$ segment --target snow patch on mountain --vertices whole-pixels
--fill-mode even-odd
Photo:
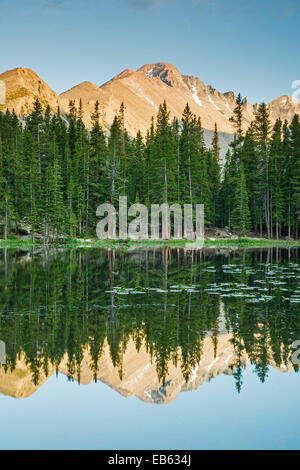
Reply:
[[[217,110],[222,111],[220,109],[214,102],[210,96],[208,96],[208,100],[209,100],[212,105],[213,103],[213,105]]]
[[[148,101],[157,111],[158,107],[146,96],[145,97],[146,101]]]
[[[198,105],[203,106],[203,105],[198,96],[196,87],[194,85],[192,88],[192,95],[194,100]]]
[[[154,68],[153,68],[149,70],[146,75],[151,78],[153,78],[155,75],[153,73]]]

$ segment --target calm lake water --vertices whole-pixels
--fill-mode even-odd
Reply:
[[[294,342],[300,339],[300,272],[299,249],[202,249],[197,251],[173,248],[138,248],[127,249],[92,249],[52,250],[34,253],[10,250],[0,251],[0,418],[0,448],[161,449],[300,449],[300,422],[298,355]]]

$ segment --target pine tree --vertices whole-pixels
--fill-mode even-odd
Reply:
[[[107,157],[107,152],[106,139],[102,128],[100,124],[100,109],[99,102],[96,100],[94,111],[91,116],[91,121],[92,127],[90,135],[90,186],[89,193],[90,205],[89,203],[90,211],[89,218],[90,222],[95,219],[96,210],[100,203],[106,200],[105,186],[104,183],[105,169]]]
[[[250,213],[248,203],[248,199],[245,175],[243,165],[241,164],[237,178],[236,191],[233,204],[232,216],[231,214],[232,227],[240,231],[244,236],[250,228]]]
[[[119,119],[115,115],[110,131],[110,135],[108,143],[108,154],[107,177],[107,182],[109,199],[111,204],[114,205],[115,200],[118,196],[125,182],[122,180],[121,171],[121,159],[123,142],[122,139],[122,133]]]
[[[220,193],[220,205],[223,209],[219,216],[219,220],[222,226],[226,226],[231,227],[231,218],[233,207],[233,203],[236,187],[236,169],[235,162],[231,153],[229,149],[228,150],[225,157],[225,162],[223,179],[221,184]]]
[[[215,159],[219,164],[220,161],[220,151],[219,140],[219,136],[218,132],[217,123],[215,123],[214,133],[212,141],[212,153]]]
[[[31,226],[32,239],[34,239],[34,232],[40,229],[41,221],[39,214],[40,197],[41,193],[40,176],[39,161],[36,154],[36,148],[33,136],[29,129],[25,129],[24,138],[23,156],[24,180],[24,198],[22,198],[23,213],[27,215],[27,219]]]
[[[246,132],[243,144],[241,159],[246,177],[247,190],[249,198],[249,209],[250,207],[252,225],[254,229],[257,233],[261,215],[258,202],[259,194],[258,161],[258,153],[257,153],[254,135],[254,123],[252,122]]]
[[[243,130],[243,115],[242,98],[240,94],[236,98],[236,105],[233,111],[233,114],[230,120],[233,124],[234,128],[234,138],[230,145],[231,151],[227,151],[224,173],[224,177],[221,192],[221,202],[226,208],[226,216],[224,221],[230,228],[232,225],[232,214],[234,207],[235,196],[238,191],[239,179],[242,161],[242,153],[244,137]]]
[[[219,201],[220,191],[220,166],[217,159],[216,154],[212,151],[207,151],[207,166],[208,180],[210,192],[211,208],[211,223],[216,226],[218,220],[218,216],[220,209]]]
[[[48,184],[48,218],[50,227],[50,231],[53,233],[50,236],[55,239],[58,237],[59,233],[63,232],[65,225],[64,207],[63,194],[62,189],[63,185],[60,166],[57,155],[54,155],[54,159],[52,164],[49,169]],[[56,146],[54,145],[53,151],[56,152]]]
[[[270,142],[270,168],[269,172],[270,178],[270,193],[271,215],[271,237],[273,234],[273,226],[275,229],[277,239],[279,238],[280,230],[280,226],[283,220],[283,198],[282,181],[284,168],[283,167],[282,137],[282,123],[280,119],[277,119],[274,126],[272,136]]]
[[[193,189],[194,189],[194,167],[195,151],[194,130],[193,126],[194,122],[194,116],[191,111],[188,103],[187,103],[184,110],[182,117],[182,128],[180,144],[182,167],[183,174],[182,183],[182,196],[183,200],[188,202],[192,204],[195,196]]]
[[[203,131],[200,117],[194,116],[193,124],[194,126],[194,136],[196,148],[195,157],[193,164],[194,184],[195,203],[200,204],[204,204],[205,208],[205,223],[211,225],[213,222],[213,205],[212,194],[209,177],[209,158],[210,154],[207,150],[205,144]]]
[[[146,197],[147,189],[146,167],[145,154],[145,148],[142,135],[139,130],[136,137],[133,142],[133,150],[132,161],[130,166],[129,171],[128,200],[129,204],[133,204],[137,202],[144,202]]]
[[[145,196],[144,201],[149,210],[151,201],[151,195],[152,171],[152,167],[155,157],[155,138],[154,123],[154,119],[152,116],[150,129],[147,132],[146,140],[145,159]],[[177,183],[177,194],[179,189]]]
[[[171,127],[173,137],[172,139],[174,143],[174,150],[176,157],[176,182],[177,194],[176,194],[174,202],[176,203],[180,203],[181,201],[181,193],[183,185],[183,181],[184,181],[181,169],[182,165],[181,160],[181,150],[180,146],[181,144],[180,125],[178,119],[174,118]]]
[[[236,105],[233,111],[233,114],[230,120],[233,124],[235,132],[234,133],[234,139],[231,145],[232,149],[232,153],[234,160],[238,160],[241,158],[241,154],[243,141],[243,111],[242,102],[243,104],[242,98],[239,93],[236,98]]]
[[[270,178],[269,171],[269,143],[270,123],[268,110],[266,105],[262,102],[255,113],[254,130],[254,135],[258,157],[258,180],[257,203],[259,212],[260,224],[260,233],[262,234],[263,223],[266,227],[268,239],[271,237],[271,207],[269,179]]]

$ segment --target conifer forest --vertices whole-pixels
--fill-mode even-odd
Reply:
[[[196,203],[205,205],[205,227],[229,227],[244,236],[250,232],[272,239],[287,238],[298,239],[300,219],[300,126],[299,115],[295,114],[290,124],[277,119],[271,127],[267,105],[261,104],[257,107],[254,120],[244,132],[242,98],[238,94],[232,120],[235,132],[224,162],[221,161],[217,125],[210,148],[205,145],[200,118],[193,114],[187,103],[180,120],[171,120],[167,102],[162,103],[145,136],[138,131],[135,138],[131,138],[126,131],[126,103],[122,105],[112,124],[108,136],[100,125],[101,104],[97,101],[90,119],[90,128],[85,127],[82,119],[83,109],[81,102],[70,101],[68,114],[50,112],[50,106],[44,108],[39,100],[35,101],[33,110],[25,119],[19,119],[14,112],[0,113],[0,237],[6,239],[14,236],[22,225],[30,226],[32,237],[40,233],[48,242],[63,236],[95,236],[97,207],[105,201],[116,205],[119,195],[126,195],[129,204],[142,203],[148,207],[155,203]]]

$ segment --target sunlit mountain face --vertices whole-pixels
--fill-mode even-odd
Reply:
[[[125,126],[130,136],[135,137],[139,129],[145,136],[150,126],[152,117],[156,117],[160,104],[166,99],[170,112],[170,118],[180,119],[187,102],[192,112],[201,118],[202,125],[206,132],[208,138],[216,123],[224,145],[232,140],[234,128],[230,119],[236,104],[236,97],[232,90],[224,93],[205,83],[199,77],[182,74],[175,65],[163,61],[151,64],[145,64],[137,70],[126,69],[103,84],[96,84],[88,81],[89,71],[86,72],[87,80],[65,91],[59,95],[33,70],[21,67],[6,71],[0,70],[0,80],[4,82],[6,87],[6,105],[0,105],[0,111],[14,110],[18,116],[25,117],[32,111],[34,102],[38,98],[45,109],[48,104],[54,113],[59,105],[62,114],[69,113],[69,106],[70,100],[75,100],[77,107],[81,99],[83,107],[82,112],[82,119],[87,127],[91,128],[91,115],[94,110],[95,101],[99,101],[101,108],[101,125],[108,133],[122,102],[125,104]],[[282,95],[267,104],[272,125],[279,118],[290,123],[295,113],[300,113],[300,100],[292,96]],[[253,120],[258,104],[251,104],[245,96],[242,103],[243,115],[243,129],[247,129]]]
[[[1,300],[0,307],[0,339],[5,348],[5,359],[0,367],[0,394],[18,398],[35,397],[38,390],[46,388],[51,376],[64,375],[70,380],[90,386],[94,382],[107,384],[124,397],[136,396],[145,403],[166,404],[176,401],[182,391],[194,391],[223,374],[229,375],[234,394],[243,393],[247,386],[243,379],[246,370],[251,367],[257,377],[257,384],[267,383],[273,370],[294,374],[298,372],[298,365],[292,361],[293,342],[300,339],[300,269],[298,248],[245,250],[211,249],[192,250],[166,247],[137,248],[123,249],[91,249],[24,251],[2,250],[0,261]],[[287,374],[282,374],[283,382]]]

